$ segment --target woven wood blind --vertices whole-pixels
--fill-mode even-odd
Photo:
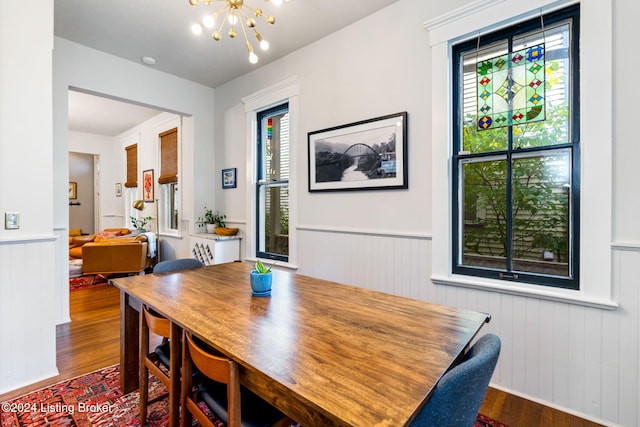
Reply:
[[[160,158],[161,162],[160,169],[160,175],[158,179],[158,183],[162,184],[178,182],[178,138],[177,127],[160,134]]]
[[[126,165],[127,175],[125,184],[125,187],[137,187],[137,143],[129,146],[125,147],[126,153]]]

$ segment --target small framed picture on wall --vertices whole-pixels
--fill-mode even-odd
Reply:
[[[236,168],[229,168],[227,169],[223,169],[222,172],[222,189],[236,188],[237,184],[236,179]]]
[[[72,200],[76,200],[77,198],[77,182],[69,182],[69,199]]]

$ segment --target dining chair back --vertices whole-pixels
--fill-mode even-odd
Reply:
[[[150,401],[148,386],[150,372],[163,383],[169,391],[169,398],[170,426],[178,426],[180,395],[180,368],[181,354],[180,347],[181,333],[180,328],[169,320],[142,304],[140,316],[139,356],[140,360],[139,378],[140,390],[140,424],[144,426],[147,422],[148,405],[167,395],[161,395]],[[203,263],[198,260],[190,258],[170,260],[160,262],[154,266],[153,273],[162,273],[191,268],[204,267]],[[155,347],[154,351],[150,352],[150,333],[162,338],[162,343]],[[176,357],[171,356],[176,353]]]
[[[170,411],[179,411],[179,399],[180,385],[179,373],[173,374],[177,370],[172,370],[170,357],[172,344],[179,344],[179,333],[168,319],[158,315],[142,304],[140,318],[140,339],[139,343],[140,365],[139,375],[140,391],[139,405],[140,409],[140,424],[144,426],[147,422],[148,405],[160,399],[165,398],[166,394],[157,396],[153,400],[149,401],[149,373],[153,374],[169,391],[169,401]],[[150,333],[162,338],[162,344],[158,345],[152,353],[149,349]],[[177,334],[174,343],[170,340]],[[176,425],[177,417],[172,424]]]
[[[216,426],[199,405],[202,401],[227,427],[249,427],[290,426],[293,421],[249,390],[240,385],[238,365],[232,360],[223,355],[196,338],[189,331],[183,331],[183,353],[182,370],[183,374],[182,391],[182,404],[183,412],[181,420],[181,426],[186,427],[192,425],[192,418],[196,418],[202,427],[212,427]]]
[[[432,395],[410,425],[414,427],[440,426],[457,427],[469,427],[473,426],[482,403],[498,359],[501,347],[501,342],[499,337],[493,334],[485,334],[467,352],[460,363],[444,374],[436,386]]]
[[[185,269],[205,267],[201,261],[194,258],[180,258],[182,259],[168,260],[162,261],[156,264],[153,268],[153,273],[163,273],[175,271]]]

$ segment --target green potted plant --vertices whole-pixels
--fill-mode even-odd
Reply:
[[[217,211],[213,211],[212,209],[207,209],[205,205],[205,212],[203,216],[198,218],[198,223],[200,228],[204,224],[207,229],[207,233],[214,233],[218,235],[225,236],[232,236],[237,234],[239,230],[238,228],[228,228],[225,221],[226,219],[226,214],[221,214]]]
[[[206,233],[213,233],[216,226],[219,221],[220,215],[216,212],[211,209],[207,209],[205,205],[205,212],[203,216],[198,218],[198,227],[206,226]]]
[[[149,223],[153,218],[150,216],[145,217],[141,218],[136,218],[132,216],[131,215],[130,219],[133,226],[136,230],[142,230],[146,231],[145,227],[147,223]]]
[[[252,293],[253,296],[262,297],[269,296],[271,295],[272,279],[272,266],[267,267],[258,259],[255,264],[255,269],[250,272],[250,281]]]

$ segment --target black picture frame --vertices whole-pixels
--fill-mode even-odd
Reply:
[[[226,169],[222,169],[221,177],[222,181],[222,188],[225,189],[236,188],[237,184],[237,168],[228,168]]]
[[[337,126],[308,133],[308,192],[404,189],[408,189],[407,124],[408,115],[407,111]]]

